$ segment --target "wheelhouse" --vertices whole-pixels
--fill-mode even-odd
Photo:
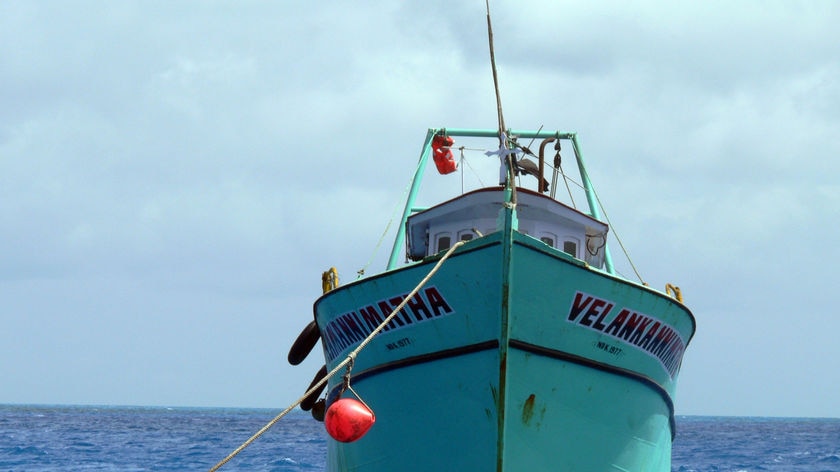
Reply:
[[[497,218],[504,201],[504,194],[498,186],[473,191],[428,209],[409,216],[406,225],[408,259],[419,260],[446,250],[457,241],[469,240],[497,231]],[[608,225],[581,212],[539,193],[518,187],[516,206],[519,232],[530,236],[551,247],[583,261],[593,267],[600,268],[604,266],[605,249]]]

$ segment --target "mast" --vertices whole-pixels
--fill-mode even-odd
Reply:
[[[502,167],[500,171],[500,183],[505,185],[506,200],[515,206],[516,200],[516,191],[514,181],[515,172],[514,170],[512,153],[508,152],[508,148],[507,137],[505,133],[506,128],[503,115],[497,69],[495,59],[493,36],[491,18],[489,4],[489,0],[486,0],[486,12],[489,48],[492,72],[497,109],[498,134],[499,142],[499,155]]]

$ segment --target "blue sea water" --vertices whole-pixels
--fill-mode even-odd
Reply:
[[[275,411],[255,409],[222,409],[48,406],[0,405],[0,471],[207,471],[273,418]],[[724,471],[730,472],[779,471],[840,472],[840,419],[743,418],[739,417],[677,417],[678,433],[673,450],[673,471],[688,472]],[[224,471],[322,471],[325,466],[326,435],[322,425],[303,412],[294,412],[286,417],[244,451],[219,470]]]

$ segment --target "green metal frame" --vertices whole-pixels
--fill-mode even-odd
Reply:
[[[406,223],[410,215],[416,210],[414,205],[431,152],[431,141],[435,135],[442,132],[449,136],[458,137],[491,138],[499,138],[499,130],[447,128],[429,128],[427,134],[409,192],[392,249],[387,267],[388,270],[396,268],[399,263],[399,256],[405,243],[406,231]],[[601,215],[594,190],[586,170],[576,133],[553,131],[508,130],[507,135],[519,138],[532,139],[556,138],[570,140],[573,145],[573,149],[588,205],[590,215],[596,219],[601,220]],[[605,246],[605,271],[610,274],[615,274],[609,248]]]

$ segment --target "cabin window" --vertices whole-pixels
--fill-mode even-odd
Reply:
[[[466,229],[459,232],[459,240],[462,241],[469,241],[473,239],[477,236],[476,231],[479,231],[477,230],[472,228],[470,229]]]
[[[438,252],[446,250],[451,247],[451,238],[449,234],[445,234],[443,235],[439,235],[437,239],[437,250]]]
[[[578,255],[577,249],[578,245],[576,241],[567,239],[563,243],[563,252],[564,252],[575,257]]]
[[[555,234],[550,232],[541,232],[540,235],[540,240],[547,245],[552,247],[556,247],[556,242],[557,238]]]

